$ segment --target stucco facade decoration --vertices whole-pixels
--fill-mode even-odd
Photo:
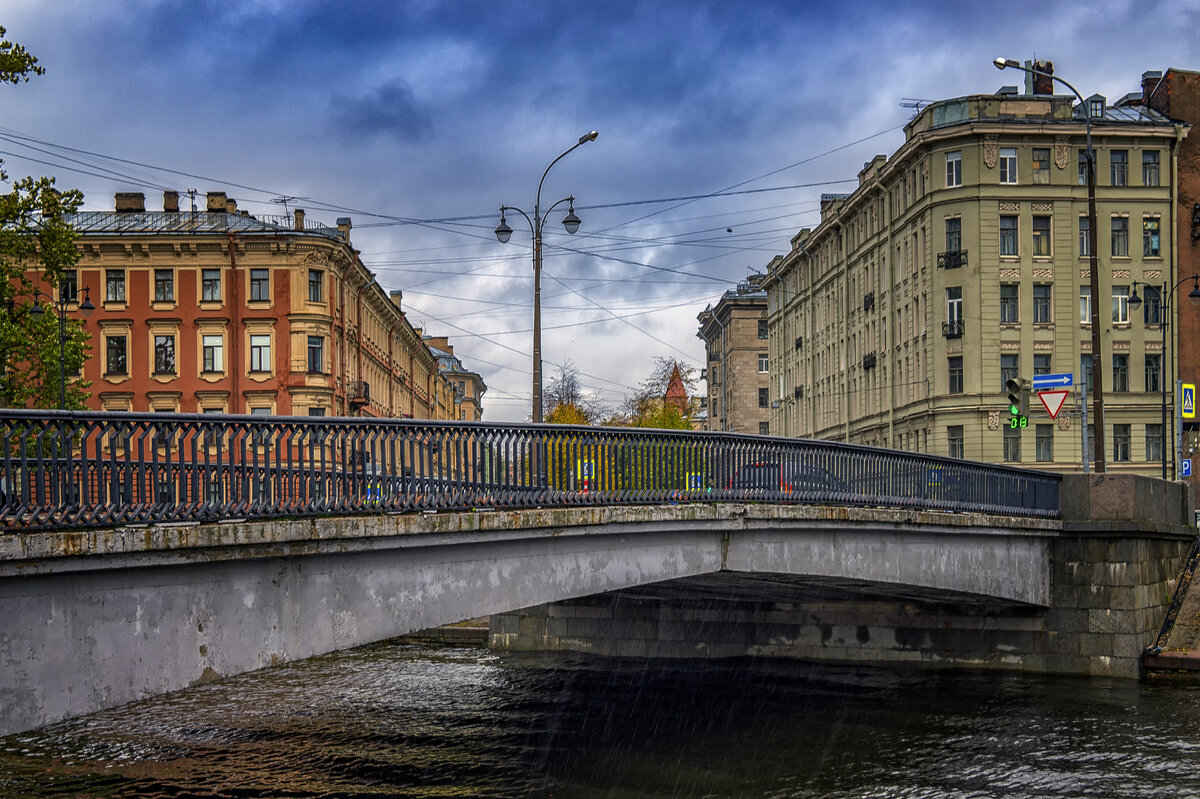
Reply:
[[[767,296],[760,286],[762,275],[753,275],[734,289],[724,293],[715,306],[710,305],[698,315],[699,325],[697,336],[705,343],[706,363],[704,374],[708,395],[704,429],[755,434],[766,433],[768,421],[772,412],[768,398]]]
[[[450,419],[450,385],[439,375],[436,358],[359,257],[350,240],[351,219],[341,218],[335,228],[307,221],[303,209],[284,217],[253,217],[220,192],[209,192],[205,210],[180,210],[177,192],[165,192],[163,211],[146,211],[142,193],[118,193],[114,212],[81,212],[72,219],[82,256],[68,282],[88,290],[96,310],[84,320],[93,348],[82,377],[91,382],[90,408],[108,410],[244,413],[274,415],[410,417],[421,419]],[[67,313],[80,319],[77,305],[70,304]]]
[[[906,127],[906,143],[889,157],[879,154],[859,171],[859,185],[851,194],[822,196],[820,225],[795,234],[790,252],[770,262],[764,284],[768,302],[771,399],[781,407],[771,418],[771,434],[836,440],[1063,471],[1080,471],[1084,462],[1080,387],[1089,382],[1092,368],[1090,302],[1099,301],[1102,347],[1108,471],[1158,475],[1168,435],[1160,421],[1160,381],[1170,379],[1171,362],[1161,343],[1162,308],[1156,296],[1139,307],[1127,304],[1135,286],[1146,301],[1144,284],[1159,285],[1178,273],[1175,260],[1178,155],[1191,127],[1148,108],[1112,104],[1099,95],[1088,99],[1096,174],[1099,298],[1090,297],[1084,109],[1073,98],[1005,87],[995,94],[944,99],[922,109]],[[1006,378],[1059,373],[1073,374],[1073,390],[1057,419],[1051,418],[1034,395],[1030,400],[1027,428],[1009,428]]]

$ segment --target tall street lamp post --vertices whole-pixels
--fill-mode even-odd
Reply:
[[[565,201],[569,204],[569,211],[561,222],[568,233],[573,235],[582,224],[573,207],[573,195],[561,199],[552,204],[543,216],[540,209],[540,195],[546,175],[555,164],[572,151],[586,143],[597,140],[598,132],[593,130],[579,138],[578,142],[554,159],[545,170],[539,182],[532,219],[525,211],[517,207],[505,205],[500,206],[501,220],[494,232],[500,243],[508,243],[513,231],[506,221],[505,211],[515,211],[521,214],[530,225],[533,243],[534,295],[533,318],[533,343],[532,422],[539,423],[543,422],[542,405],[541,317],[540,310],[540,279],[542,264],[542,231],[546,220],[553,209]]]
[[[1089,248],[1091,341],[1093,382],[1092,399],[1092,416],[1095,433],[1093,437],[1096,473],[1106,472],[1105,431],[1103,401],[1103,362],[1101,345],[1101,330],[1099,320],[1100,290],[1097,249],[1097,219],[1095,193],[1095,160],[1091,137],[1091,111],[1082,95],[1069,83],[1053,74],[1025,66],[1013,59],[997,58],[993,62],[998,70],[1012,68],[1051,79],[1067,87],[1077,98],[1084,113],[1086,143],[1089,234]],[[1088,457],[1085,448],[1084,457]]]
[[[1170,313],[1174,304],[1171,299],[1178,287],[1189,280],[1193,280],[1193,287],[1188,296],[1195,303],[1200,301],[1200,275],[1193,275],[1182,279],[1169,289],[1165,281],[1160,287],[1160,329],[1162,333],[1162,351],[1166,361],[1172,362],[1172,387],[1174,383],[1174,375],[1175,371],[1172,357],[1168,353],[1167,329],[1170,321]],[[1168,424],[1167,401],[1167,382],[1164,362],[1160,369],[1162,444],[1162,480],[1174,479],[1174,458],[1172,457],[1171,478],[1168,477],[1168,458],[1167,435]],[[1132,296],[1128,299],[1128,304],[1135,309],[1141,305],[1143,301],[1137,294],[1137,286],[1153,287],[1153,284],[1134,280]],[[1173,435],[1170,450],[1175,451]]]
[[[60,397],[59,410],[65,410],[65,387],[66,383],[65,366],[65,343],[67,338],[65,326],[67,305],[75,300],[75,296],[70,296],[61,289],[57,300],[46,294],[39,291],[34,293],[34,305],[29,311],[36,319],[40,319],[45,310],[38,302],[39,297],[45,298],[48,302],[56,307],[60,325]],[[82,289],[84,298],[78,309],[86,315],[96,308],[90,301],[90,291],[86,287]]]

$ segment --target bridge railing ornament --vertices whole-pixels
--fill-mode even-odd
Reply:
[[[262,518],[505,508],[708,502],[761,502],[857,505],[1054,517],[1059,513],[1059,478],[1056,474],[834,442],[721,433],[576,426],[503,424],[386,419],[0,410],[0,532]]]

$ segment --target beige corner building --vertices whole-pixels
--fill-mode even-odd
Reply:
[[[1164,444],[1159,391],[1172,372],[1162,345],[1163,304],[1156,287],[1177,280],[1174,259],[1177,152],[1189,128],[1127,98],[1113,105],[1101,96],[1089,97],[1086,110],[1068,96],[1053,96],[1045,85],[939,101],[925,108],[906,126],[904,145],[889,158],[880,155],[863,167],[854,193],[823,196],[821,223],[794,236],[791,251],[768,266],[770,401],[780,403],[769,419],[772,435],[819,438],[1069,471],[1083,468],[1079,387],[1092,379],[1090,303],[1100,302],[1102,350],[1108,470],[1158,473]],[[1009,429],[1005,385],[1007,378],[1070,373],[1076,384],[1056,420],[1032,397],[1027,429]],[[1096,164],[1099,298],[1090,292],[1084,113],[1090,113]],[[1129,305],[1135,287],[1143,303]]]
[[[700,324],[697,336],[705,343],[706,363],[703,376],[707,383],[708,399],[703,429],[767,435],[770,412],[767,294],[761,287],[762,275],[753,275],[734,290],[726,291],[715,306],[710,305],[697,316]]]

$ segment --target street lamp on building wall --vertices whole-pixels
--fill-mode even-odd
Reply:
[[[66,382],[65,365],[65,344],[67,337],[65,325],[67,305],[76,300],[76,296],[69,296],[67,292],[60,290],[58,300],[38,290],[33,293],[34,304],[29,312],[36,320],[40,320],[44,311],[37,298],[45,298],[48,302],[56,307],[60,325],[60,397],[59,410],[65,410],[65,386]],[[84,299],[79,305],[79,309],[85,316],[91,313],[96,307],[90,302],[90,291],[86,287],[81,289],[84,295]]]
[[[1079,101],[1084,114],[1086,143],[1089,234],[1089,259],[1091,306],[1091,329],[1093,388],[1092,398],[1094,434],[1095,468],[1097,473],[1106,472],[1105,434],[1103,408],[1103,365],[1099,316],[1100,292],[1097,249],[1097,219],[1095,193],[1095,161],[1091,138],[1091,110],[1082,95],[1069,83],[1051,73],[1025,66],[1012,59],[996,58],[993,62],[997,69],[1014,68],[1036,76],[1042,76],[1062,84],[1072,92]],[[1086,459],[1086,447],[1083,455]]]
[[[1175,381],[1173,360],[1168,353],[1167,328],[1169,324],[1172,304],[1171,298],[1180,285],[1189,280],[1193,281],[1193,287],[1187,296],[1195,303],[1200,302],[1200,275],[1193,275],[1182,279],[1169,289],[1165,281],[1160,288],[1160,329],[1162,333],[1162,351],[1167,360],[1172,363],[1172,387]],[[1168,477],[1168,459],[1167,434],[1168,424],[1167,401],[1167,382],[1164,362],[1159,378],[1161,393],[1162,453],[1162,480],[1174,479],[1174,458],[1172,457],[1172,474]],[[1137,285],[1151,287],[1155,285],[1139,281],[1133,281],[1133,294],[1127,302],[1134,310],[1142,304],[1142,300],[1137,294]],[[1174,435],[1170,451],[1174,452]]]
[[[540,195],[546,175],[557,162],[583,144],[596,140],[598,132],[593,130],[579,138],[578,142],[554,159],[545,170],[539,182],[532,219],[525,211],[517,207],[505,205],[500,206],[501,220],[494,232],[500,243],[508,243],[513,231],[506,221],[505,211],[515,211],[525,217],[531,228],[533,244],[534,294],[533,327],[533,345],[532,422],[539,423],[543,422],[542,405],[541,323],[540,314],[540,278],[542,263],[542,234],[544,223],[553,209],[564,202],[569,203],[569,211],[561,222],[569,234],[574,234],[582,224],[573,207],[573,195],[561,199],[552,204],[543,215],[540,209]]]

